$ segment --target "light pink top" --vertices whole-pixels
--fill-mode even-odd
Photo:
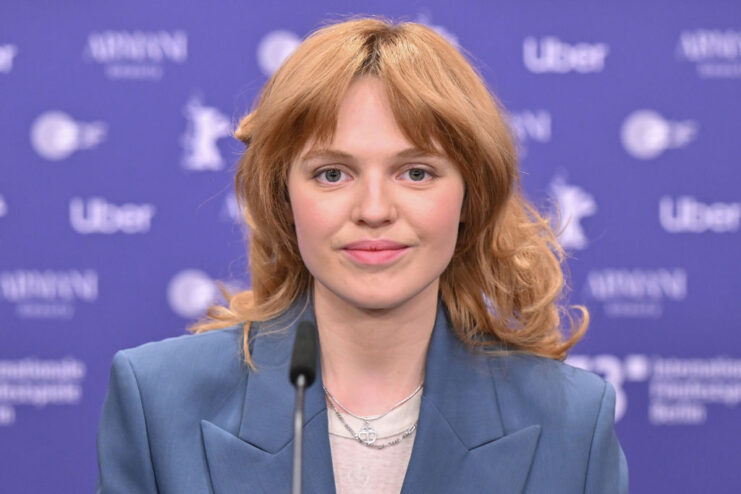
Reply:
[[[400,493],[409,461],[416,431],[404,439],[398,444],[379,450],[365,446],[353,438],[337,417],[333,410],[328,406],[328,418],[329,434],[336,489],[337,494],[373,494]],[[418,420],[422,393],[421,389],[413,398],[381,419],[369,423],[377,430],[376,444],[384,444],[395,439]],[[363,422],[343,412],[341,408],[337,407],[344,419],[355,432],[359,431]]]

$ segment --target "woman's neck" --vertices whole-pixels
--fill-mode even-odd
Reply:
[[[433,283],[413,298],[398,306],[390,309],[361,309],[339,297],[315,280],[314,287],[314,308],[320,340],[322,375],[323,383],[338,400],[353,413],[361,415],[373,415],[385,412],[396,403],[409,395],[424,380],[424,368],[427,351],[437,312],[438,294],[438,282]]]

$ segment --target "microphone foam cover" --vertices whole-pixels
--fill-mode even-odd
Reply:
[[[290,380],[295,387],[299,375],[304,374],[306,381],[306,388],[312,385],[316,376],[316,367],[318,347],[318,338],[316,326],[308,320],[303,320],[298,326],[295,337],[290,368]]]

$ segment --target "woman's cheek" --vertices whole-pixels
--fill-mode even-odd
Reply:
[[[425,222],[440,229],[444,226],[448,226],[454,224],[457,231],[457,225],[460,220],[460,216],[463,194],[453,190],[447,191],[447,193],[435,195],[431,200],[425,202],[415,209],[420,218],[425,218]]]
[[[336,221],[337,212],[332,213],[332,208],[327,205],[332,201],[324,201],[320,198],[296,201],[295,205],[294,218],[298,242],[303,256],[320,251],[330,246],[330,239],[333,226]]]

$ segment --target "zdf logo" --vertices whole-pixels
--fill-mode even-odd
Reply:
[[[237,293],[245,288],[239,283],[216,281],[207,273],[198,269],[186,268],[174,274],[167,285],[167,300],[173,312],[179,316],[186,319],[196,318],[203,315],[210,306],[215,303],[220,303],[220,287],[226,289],[228,293]]]
[[[167,299],[172,310],[181,317],[187,319],[194,318],[203,315],[211,304],[215,303],[218,293],[218,289],[214,281],[209,275],[202,271],[195,269],[185,269],[175,274],[170,281],[167,288]]]
[[[625,120],[622,126],[620,135],[623,146],[629,154],[638,159],[647,160],[655,158],[668,149],[684,147],[695,138],[698,128],[698,124],[692,120],[678,121],[671,121],[666,119],[657,112],[652,110],[642,109],[631,113]]]
[[[30,139],[33,149],[42,157],[51,161],[61,161],[77,150],[92,148],[101,142],[106,134],[106,125],[101,122],[82,122],[76,121],[66,113],[59,111],[50,111],[42,114],[34,120],[30,130]]]

